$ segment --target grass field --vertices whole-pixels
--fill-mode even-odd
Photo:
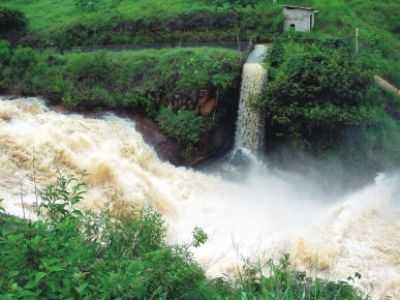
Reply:
[[[30,21],[30,30],[45,31],[55,29],[73,22],[104,21],[114,16],[121,16],[132,20],[142,18],[165,18],[202,12],[215,13],[216,8],[208,4],[207,0],[118,0],[104,0],[100,1],[96,10],[92,12],[83,10],[76,5],[74,0],[2,0],[1,5],[23,11]],[[312,6],[320,10],[320,14],[318,20],[319,30],[335,34],[340,33],[350,34],[355,26],[379,32],[386,32],[400,38],[400,15],[396,12],[400,11],[400,2],[396,0],[377,1],[367,0],[354,0],[350,1],[338,0],[329,1],[323,0],[291,0],[284,3]],[[268,9],[272,4],[271,0],[260,1],[257,10]]]
[[[22,11],[28,17],[28,45],[38,47],[54,46],[65,49],[77,46],[142,45],[157,43],[170,43],[174,45],[189,43],[236,41],[237,35],[235,29],[237,20],[233,19],[230,11],[210,5],[210,0],[93,0],[97,4],[95,10],[85,10],[77,5],[77,0],[1,0],[1,6]],[[400,1],[396,0],[379,1],[367,0],[289,0],[285,3],[316,7],[319,11],[315,32],[346,39],[353,44],[355,29],[359,27],[361,52],[374,56],[371,60],[375,63],[381,65],[383,70],[381,75],[396,85],[400,85],[400,13]],[[240,38],[246,40],[251,38],[257,42],[266,42],[281,32],[279,15],[281,0],[275,6],[272,0],[260,0],[258,6],[241,10],[241,28]]]
[[[7,7],[20,10],[25,13],[30,21],[30,30],[46,31],[57,29],[74,22],[86,22],[105,21],[115,16],[122,16],[133,20],[143,18],[161,17],[166,18],[182,14],[190,14],[196,12],[205,11],[209,12],[216,9],[198,0],[151,0],[122,0],[117,2],[114,0],[105,0],[100,3],[95,11],[85,11],[76,6],[74,0],[41,0],[37,1],[29,0],[3,0],[1,5]]]

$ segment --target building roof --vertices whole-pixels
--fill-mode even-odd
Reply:
[[[303,10],[312,11],[314,13],[319,13],[319,11],[314,9],[315,8],[310,7],[306,7],[293,5],[281,5],[285,8],[287,9],[291,9],[295,10],[293,9]]]

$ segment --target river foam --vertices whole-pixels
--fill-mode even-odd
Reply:
[[[343,280],[357,272],[363,276],[356,284],[376,298],[387,296],[400,300],[400,213],[399,206],[400,178],[395,175],[379,175],[372,184],[350,194],[334,198],[324,189],[300,175],[274,171],[254,160],[248,171],[242,173],[240,181],[229,181],[217,176],[208,175],[185,168],[179,168],[161,161],[136,130],[133,122],[111,115],[95,118],[72,114],[62,114],[49,110],[38,98],[0,100],[0,195],[8,212],[18,215],[32,214],[31,206],[35,204],[37,192],[34,187],[40,188],[53,181],[59,171],[69,174],[78,175],[85,171],[88,190],[81,207],[85,209],[98,210],[106,207],[112,209],[117,213],[126,211],[130,207],[152,206],[162,213],[168,225],[168,238],[171,243],[186,243],[191,241],[191,232],[196,225],[202,227],[209,236],[209,241],[194,252],[195,257],[204,267],[209,275],[233,274],[246,258],[262,263],[271,258],[277,258],[284,253],[290,254],[292,264],[297,268],[328,279]]]

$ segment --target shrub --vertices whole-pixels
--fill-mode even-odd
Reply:
[[[70,57],[67,64],[66,70],[68,75],[70,75],[73,80],[83,85],[86,84],[94,84],[109,83],[108,81],[112,79],[113,65],[110,57],[104,52],[97,52],[90,55],[75,55]]]
[[[256,107],[264,109],[266,113],[269,151],[281,151],[282,147],[289,148],[291,154],[306,153],[320,159],[333,159],[343,164],[349,173],[360,173],[360,168],[365,176],[383,170],[388,161],[399,162],[399,157],[391,151],[397,143],[397,138],[390,141],[384,137],[390,135],[397,122],[388,114],[390,102],[390,98],[379,90],[373,82],[373,74],[378,74],[382,67],[379,61],[375,61],[376,56],[361,54],[356,56],[345,41],[333,39],[327,36],[290,34],[280,39],[274,46],[268,60],[269,70],[269,79],[262,97],[256,102]],[[385,158],[385,153],[392,156]]]
[[[186,145],[196,144],[199,140],[201,134],[205,128],[205,122],[204,117],[197,115],[195,112],[186,110],[180,110],[176,112],[168,108],[163,107],[160,111],[157,120],[162,130],[169,135],[176,138],[181,144]]]
[[[50,219],[54,221],[61,221],[68,217],[69,218],[76,218],[81,215],[79,210],[74,206],[77,204],[83,199],[85,185],[77,180],[76,178],[72,177],[59,176],[55,184],[51,184],[41,193],[41,197],[42,201],[40,205],[40,209],[45,209],[45,212]]]
[[[301,105],[308,103],[330,103],[336,105],[356,105],[369,100],[368,95],[371,86],[373,82],[372,72],[360,64],[358,60],[345,50],[324,48],[318,45],[305,46],[295,43],[285,45],[284,62],[277,67],[273,74],[274,75],[267,88],[267,94],[264,100],[264,105],[271,103],[278,103],[284,105],[291,103],[297,103]],[[276,59],[273,63],[277,64]]]
[[[49,50],[40,53],[30,48],[19,47],[12,52],[3,42],[0,46],[0,61],[4,61],[5,67],[0,69],[0,88],[7,89],[29,95],[36,95],[43,96],[55,102],[62,102],[67,108],[79,110],[86,109],[94,110],[105,109],[132,110],[144,113],[150,118],[155,120],[159,114],[160,106],[167,106],[179,95],[183,98],[191,98],[199,89],[206,88],[217,93],[221,99],[234,90],[240,74],[239,54],[230,50],[206,48],[196,49],[172,49],[137,51],[109,52],[73,52],[62,55]],[[196,143],[203,128],[202,118],[188,111],[179,113],[175,120],[179,123],[173,124],[163,119],[164,129],[167,133],[186,145]],[[180,124],[190,125],[184,129],[179,129]],[[194,122],[188,121],[194,115]]]
[[[99,4],[101,3],[101,0],[75,0],[75,5],[79,8],[85,11],[93,11],[97,9]]]
[[[0,40],[0,66],[8,64],[11,58],[11,50],[8,42]]]
[[[194,229],[194,241],[191,245],[177,246],[167,246],[166,241],[166,228],[160,215],[152,209],[126,211],[123,215],[118,216],[106,211],[100,214],[78,213],[76,208],[71,209],[84,195],[80,193],[82,185],[76,178],[60,175],[55,183],[46,188],[42,194],[44,206],[48,209],[50,219],[40,219],[34,222],[6,216],[0,211],[0,293],[5,300],[12,299],[196,299],[283,299],[322,300],[339,299],[358,300],[369,299],[363,297],[359,291],[345,282],[331,282],[319,279],[308,278],[305,273],[296,272],[290,266],[287,255],[277,263],[268,262],[269,276],[263,275],[263,268],[251,264],[244,266],[237,281],[230,283],[221,278],[215,279],[206,278],[204,271],[193,261],[189,246],[199,247],[206,239],[206,234],[199,228]]]
[[[27,24],[27,20],[25,16],[22,12],[15,10],[7,9],[9,8],[0,7],[0,34],[15,30],[25,30]]]
[[[279,42],[272,52],[277,55],[270,60],[270,77],[263,97],[260,98],[257,105],[265,109],[275,134],[297,141],[304,145],[314,145],[313,150],[323,149],[337,143],[337,138],[345,127],[377,124],[382,115],[383,109],[382,101],[378,101],[379,94],[373,87],[372,69],[367,67],[345,47],[337,47],[335,42],[328,47],[329,43],[323,40],[306,44],[288,40],[285,45]]]
[[[10,62],[11,67],[19,74],[23,73],[28,69],[33,66],[38,62],[38,57],[36,51],[35,52],[32,48],[18,47],[14,52]]]
[[[47,187],[43,193],[43,205],[47,210],[49,219],[44,219],[34,222],[22,222],[0,216],[6,225],[0,228],[0,293],[4,299],[31,299],[35,298],[52,299],[135,299],[162,298],[174,299],[178,298],[201,299],[201,291],[208,283],[202,270],[190,258],[177,248],[167,246],[165,242],[165,227],[160,215],[152,210],[148,209],[117,218],[106,212],[99,215],[91,215],[80,212],[72,207],[82,198],[81,189],[82,184],[74,178],[60,176],[55,184]]]

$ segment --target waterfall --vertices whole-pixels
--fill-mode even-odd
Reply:
[[[200,225],[210,237],[205,245],[193,250],[195,259],[203,266],[209,276],[232,274],[248,259],[261,265],[267,262],[269,258],[277,258],[283,253],[289,253],[293,267],[330,280],[343,280],[357,272],[362,274],[361,280],[354,282],[363,289],[370,292],[374,299],[382,299],[385,295],[400,300],[400,208],[398,203],[400,176],[381,176],[372,184],[352,194],[341,197],[330,195],[328,191],[302,174],[292,174],[266,168],[254,168],[245,176],[241,173],[240,182],[233,182],[185,168],[179,168],[159,160],[152,148],[144,143],[142,136],[136,131],[134,122],[109,114],[93,117],[76,114],[63,114],[51,110],[40,100],[33,98],[27,99],[5,100],[0,98],[0,198],[7,212],[23,216],[21,210],[31,211],[35,201],[35,184],[40,189],[54,181],[59,169],[65,174],[79,175],[86,170],[87,193],[80,206],[91,211],[107,208],[115,212],[125,211],[132,205],[136,207],[150,206],[158,210],[164,217],[168,230],[168,243],[191,244],[193,228]]]
[[[245,148],[251,151],[256,152],[262,148],[264,139],[265,123],[264,117],[262,113],[254,110],[251,106],[252,101],[260,95],[267,76],[267,71],[263,65],[264,60],[267,54],[268,47],[265,45],[256,45],[254,49],[250,54],[243,68],[241,92],[239,106],[238,117],[235,138],[235,148]]]

